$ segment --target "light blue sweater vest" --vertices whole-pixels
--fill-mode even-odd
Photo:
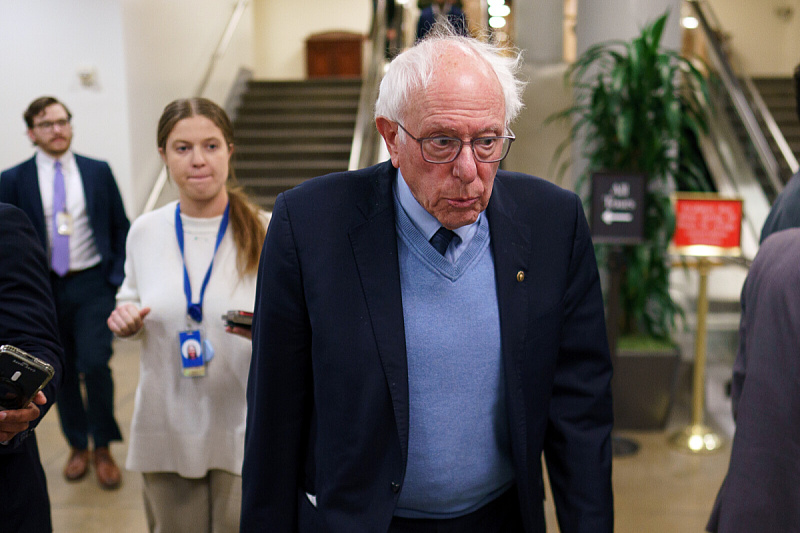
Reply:
[[[454,264],[435,251],[396,201],[399,260],[408,365],[410,422],[408,464],[395,515],[410,518],[450,518],[470,513],[497,497],[513,483],[514,476],[511,457],[502,363],[500,329],[493,260],[489,245],[488,221],[482,216],[478,232]]]

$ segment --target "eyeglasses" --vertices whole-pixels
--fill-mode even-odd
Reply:
[[[439,136],[420,138],[415,137],[401,124],[397,122],[398,126],[410,137],[420,144],[421,153],[424,160],[429,163],[444,164],[452,162],[459,156],[464,144],[469,144],[477,161],[484,163],[494,163],[503,160],[508,154],[511,144],[516,138],[509,128],[509,136],[493,136],[479,137],[466,141],[453,137]]]
[[[61,119],[54,121],[44,121],[34,125],[33,128],[36,128],[44,130],[53,130],[56,125],[60,129],[64,129],[70,125],[70,119]]]

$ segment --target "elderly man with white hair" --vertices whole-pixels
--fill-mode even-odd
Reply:
[[[376,124],[392,160],[366,169],[315,178],[279,196],[262,254],[254,321],[253,355],[248,386],[248,415],[243,473],[242,531],[359,533],[414,532],[545,533],[542,453],[546,461],[561,532],[612,532],[610,363],[597,266],[581,202],[575,194],[532,176],[498,170],[515,137],[508,126],[522,108],[517,56],[508,57],[489,44],[440,31],[395,58],[383,79],[376,107]]]

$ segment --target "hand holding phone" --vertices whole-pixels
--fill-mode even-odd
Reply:
[[[237,310],[231,310],[221,317],[225,320],[226,330],[230,333],[238,335],[250,340],[252,339],[252,324],[253,314],[252,312]]]
[[[55,372],[52,366],[20,349],[10,345],[2,345],[0,349],[0,410],[12,410],[23,409],[31,402],[34,397],[52,378]]]
[[[27,430],[30,426],[30,423],[34,421],[39,417],[41,412],[39,406],[43,406],[47,403],[47,399],[42,391],[38,391],[31,401],[24,408],[12,410],[0,410],[0,442],[7,442],[13,439],[17,434]]]
[[[252,325],[253,313],[239,310],[230,310],[224,315],[222,317],[228,327],[234,328],[251,329]]]

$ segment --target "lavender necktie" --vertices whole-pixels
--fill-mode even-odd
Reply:
[[[52,250],[51,263],[53,271],[60,276],[64,276],[69,271],[69,235],[59,233],[59,213],[66,215],[66,194],[61,162],[56,160],[55,167],[53,197],[53,213]]]

